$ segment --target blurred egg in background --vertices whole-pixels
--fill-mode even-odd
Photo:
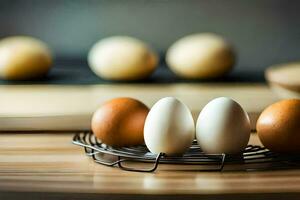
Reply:
[[[221,36],[211,33],[201,33],[186,36],[182,38],[177,41],[169,48],[167,52],[166,59],[168,65],[173,72],[178,75],[190,79],[206,79],[219,77],[223,75],[229,71],[233,66],[235,62],[235,57],[233,49],[229,43]]]
[[[32,37],[26,36],[10,36],[12,37],[7,37],[0,40],[0,78],[7,80],[28,80],[32,79],[43,78],[47,74],[51,67],[53,60],[51,53],[48,47],[45,43],[38,39]]]
[[[158,56],[144,43],[140,40],[131,37],[125,36],[115,36],[107,38],[101,40],[94,45],[90,51],[88,57],[88,62],[93,72],[102,78],[110,80],[118,80],[116,81],[125,80],[140,80],[146,78],[154,71],[157,66],[158,62]]]

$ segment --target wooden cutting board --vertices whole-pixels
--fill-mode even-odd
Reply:
[[[162,97],[173,96],[178,98],[189,106],[195,119],[205,104],[212,99],[217,97],[224,96],[230,97],[239,102],[249,114],[251,119],[252,128],[255,128],[256,119],[262,110],[270,104],[278,100],[276,96],[271,91],[266,84],[234,83],[180,83],[176,84],[116,84],[94,85],[77,86],[73,85],[0,85],[0,130],[12,130],[16,131],[37,130],[85,130],[90,129],[90,121],[92,114],[104,101],[117,97],[132,97],[140,100],[150,107]]]

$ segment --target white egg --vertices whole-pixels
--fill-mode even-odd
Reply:
[[[195,126],[193,118],[191,113],[188,107],[177,99],[173,97],[166,97],[159,100],[151,109],[145,121],[144,130],[144,137],[145,143],[148,148],[151,152],[156,154],[160,153],[164,153],[167,155],[179,155],[184,153],[190,147],[195,136]]]
[[[207,153],[216,153],[237,154],[243,151],[247,145],[249,141],[251,129],[250,126],[250,121],[248,115],[238,103],[231,99],[226,97],[221,97],[212,100],[205,106],[199,115],[196,125],[196,136],[198,143],[203,151]]]

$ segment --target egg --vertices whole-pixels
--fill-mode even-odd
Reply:
[[[50,69],[52,64],[52,57],[49,49],[45,43],[35,38],[27,36],[12,36],[0,40],[0,78],[7,80],[26,80],[40,78],[46,75]]]
[[[144,144],[143,130],[146,117],[149,111],[149,109],[146,105],[139,101],[135,99],[129,98],[116,98],[109,101],[103,104],[93,115],[91,124],[92,130],[95,136],[104,143],[111,146],[116,147],[132,146]]]
[[[144,131],[144,137],[145,143],[148,148],[151,152],[155,154],[164,153],[167,155],[179,155],[184,153],[191,145],[195,135],[195,127],[193,118],[191,113],[187,106],[174,97],[165,97],[156,102],[150,110],[145,122]]]
[[[228,154],[238,154],[242,152],[248,144],[251,130],[250,125],[250,121],[248,115],[238,103],[231,99],[226,97],[219,97],[211,101],[203,108],[198,117],[196,125],[196,135],[197,141],[203,151],[207,153],[215,154],[219,154],[223,153]]]
[[[158,56],[149,48],[147,44],[138,39],[132,37],[124,36],[114,36],[107,38],[103,39],[96,43],[91,49],[88,55],[88,62],[90,67],[95,74],[104,79],[110,80],[121,81],[125,81],[138,80],[143,79],[147,77],[154,71],[157,66],[158,60]]]
[[[271,150],[275,152],[290,153],[300,153],[300,99],[287,99],[275,103],[266,108],[261,114],[258,119],[256,129],[260,140],[264,146]]]
[[[203,33],[199,34],[195,34],[186,36],[180,39],[173,44],[168,50],[166,56],[166,61],[171,70],[176,74],[184,78],[191,79],[207,79],[212,78],[219,77],[231,70],[233,66],[235,61],[235,57],[232,46],[224,39],[220,36],[216,34],[210,33]]]

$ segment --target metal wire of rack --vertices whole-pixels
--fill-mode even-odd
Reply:
[[[300,168],[300,155],[292,154],[276,154],[263,147],[256,145],[248,145],[243,152],[239,155],[215,154],[205,154],[195,140],[188,151],[183,156],[167,156],[163,153],[157,154],[150,153],[145,145],[141,146],[131,147],[114,148],[106,145],[103,143],[99,142],[92,132],[81,132],[75,134],[73,138],[73,144],[83,147],[87,156],[92,157],[95,162],[107,166],[118,166],[121,170],[140,172],[153,172],[157,169],[159,164],[168,164],[191,165],[202,166],[202,168],[196,169],[200,171],[224,171],[224,166],[228,167],[227,171],[252,171],[267,170],[290,169]],[[146,168],[140,166],[140,163],[147,163],[148,167]]]

